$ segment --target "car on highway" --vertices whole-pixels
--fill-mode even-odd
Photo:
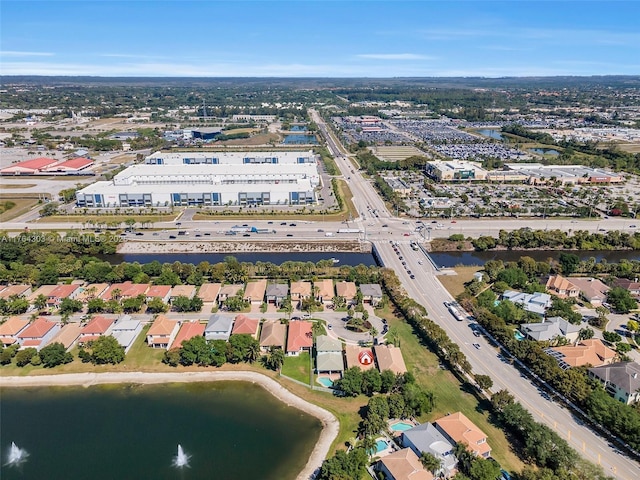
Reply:
[[[636,228],[636,226],[637,225],[633,224],[628,227],[630,228]]]
[[[176,226],[180,226],[183,224],[180,222],[176,222],[175,224]]]
[[[482,336],[481,335],[480,331],[476,330],[474,330],[473,333],[474,336],[478,337]]]
[[[435,220],[431,221],[432,224],[436,224],[439,223]]]
[[[407,233],[402,234],[407,237],[410,236],[410,235],[411,234]]]
[[[289,226],[294,227],[298,225],[295,223],[290,223]]]
[[[481,345],[478,343],[474,343],[473,345],[476,349],[480,350],[478,349],[481,349]]]
[[[418,262],[419,265],[422,265],[423,263],[422,259],[421,261],[420,259]]]
[[[401,262],[403,266],[406,266],[407,265],[406,261],[403,261]]]
[[[382,227],[384,228],[388,228],[388,224],[383,224]]]
[[[244,236],[242,237],[248,237],[252,236],[248,233],[246,233],[242,235]]]
[[[329,329],[327,330],[332,330],[332,325],[330,324],[328,324],[327,328]]]
[[[415,275],[411,274],[410,277],[411,279],[415,279]]]
[[[171,235],[170,234],[169,239],[176,239],[177,237],[175,235]]]
[[[285,236],[289,237],[293,237],[293,234],[290,233]]]
[[[151,235],[156,236],[160,235],[159,234],[158,232],[155,232]]]
[[[456,220],[452,220],[451,223],[457,223],[457,221]]]
[[[281,222],[280,225],[282,226],[286,226],[287,224],[287,222]]]
[[[205,236],[209,236],[212,234],[209,232],[205,232],[204,234]]]

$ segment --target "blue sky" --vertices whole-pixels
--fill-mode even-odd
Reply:
[[[302,0],[285,2],[271,1],[232,1],[92,0],[62,1],[2,0],[0,8],[0,75],[184,76],[335,77],[473,76],[499,77],[503,76],[640,74],[640,2],[632,1],[472,1],[386,0],[374,1]]]

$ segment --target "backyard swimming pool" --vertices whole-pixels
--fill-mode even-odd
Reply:
[[[399,432],[406,431],[411,429],[415,426],[414,425],[409,423],[403,422],[398,422],[390,426],[392,431],[401,431]]]
[[[389,443],[384,440],[380,439],[376,441],[376,453],[379,453],[383,451],[389,447]]]
[[[525,339],[524,335],[519,331],[517,330],[514,331],[514,338],[515,336],[516,340],[521,341]]]
[[[320,377],[316,380],[325,387],[329,388],[333,387],[333,382],[330,378],[324,377]]]

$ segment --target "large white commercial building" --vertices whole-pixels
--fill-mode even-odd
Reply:
[[[428,161],[425,167],[425,173],[436,181],[485,180],[488,172],[482,168],[480,163],[461,160],[451,160],[449,161]]]
[[[310,152],[185,152],[155,153],[147,157],[144,164],[131,166],[118,174],[110,181],[99,181],[77,192],[76,201],[78,207],[98,208],[121,207],[256,205],[298,205],[316,202],[314,190],[320,183],[316,157]]]

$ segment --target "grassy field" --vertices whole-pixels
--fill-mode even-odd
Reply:
[[[0,213],[0,222],[6,222],[21,215],[26,213],[39,203],[37,198],[17,198],[6,195],[4,196],[0,196],[0,203],[11,202],[15,204],[14,206]]]
[[[452,268],[458,275],[440,275],[438,279],[451,295],[455,297],[464,291],[464,284],[472,280],[474,274],[482,269],[482,267],[476,266],[466,266],[462,267],[456,267]]]
[[[4,189],[16,189],[31,188],[36,186],[36,184],[6,184],[2,185],[3,190]]]
[[[43,217],[38,220],[38,223],[86,223],[93,222],[94,224],[101,223],[99,224],[120,223],[124,226],[124,222],[128,219],[134,218],[138,223],[149,222],[153,223],[160,222],[168,222],[173,221],[176,217],[176,215],[144,215],[132,214],[130,215],[55,215],[47,217]]]
[[[504,433],[492,423],[489,417],[487,403],[481,402],[448,370],[441,367],[438,357],[425,346],[421,344],[414,334],[410,325],[396,317],[388,311],[375,311],[380,317],[386,318],[390,326],[397,330],[400,341],[400,345],[408,370],[414,374],[418,383],[431,391],[435,394],[436,404],[434,411],[421,417],[420,421],[432,421],[449,413],[461,411],[483,431],[488,435],[488,443],[492,446],[492,456],[504,467],[511,471],[515,470],[520,471],[524,465],[512,450]]]

